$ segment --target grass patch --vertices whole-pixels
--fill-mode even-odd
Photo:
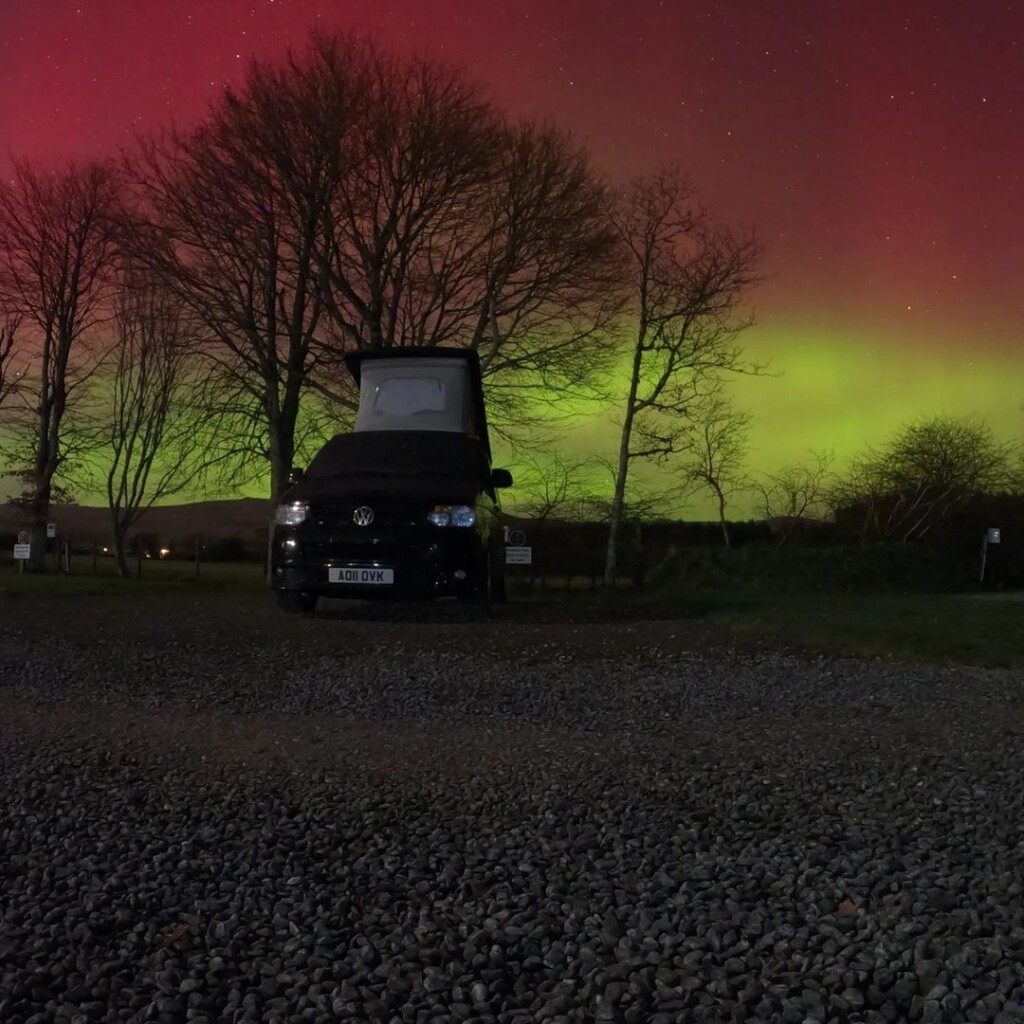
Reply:
[[[514,592],[513,600],[574,614],[581,620],[612,621],[619,619],[698,620],[740,643],[754,642],[794,649],[868,658],[878,657],[920,662],[1024,668],[1024,595],[933,594],[923,593],[792,593],[783,588],[775,592],[759,586],[660,591],[639,595],[628,589],[594,595],[553,590]]]
[[[19,573],[15,567],[0,567],[0,595],[49,597],[106,596],[185,591],[214,592],[266,589],[262,566],[243,563],[202,563],[198,577],[193,563],[152,559],[144,561],[141,580],[119,578],[113,558],[97,559],[95,574],[91,557],[79,556],[71,559],[71,575],[49,572],[41,574]]]
[[[879,657],[922,662],[966,664],[1015,668],[1024,668],[1024,600],[978,600],[956,595],[816,595],[812,598],[771,598],[763,594],[720,594],[707,596],[705,612],[739,638],[770,640],[790,647],[868,658]]]
[[[642,595],[625,588],[610,595],[602,591],[529,588],[516,581],[506,621],[514,629],[518,609],[529,617],[537,611],[556,620],[568,615],[578,622],[612,622],[640,619],[667,621],[697,619],[725,637],[795,649],[870,658],[878,657],[921,662],[966,664],[1024,669],[1024,595],[973,595],[898,593],[795,593],[785,588],[723,586],[651,591]],[[93,576],[91,559],[83,558],[72,562],[72,576],[19,574],[12,567],[0,567],[0,595],[55,598],[104,596],[129,598],[140,593],[228,593],[265,594],[266,586],[260,565],[213,563],[202,565],[198,579],[190,562],[145,561],[142,580],[118,578],[112,559],[98,562],[98,574]]]

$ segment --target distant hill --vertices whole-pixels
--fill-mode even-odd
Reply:
[[[161,543],[169,546],[182,545],[199,537],[205,540],[221,540],[231,538],[250,540],[265,538],[272,505],[267,499],[243,498],[231,500],[212,501],[154,507],[144,514],[136,530],[129,533],[130,538],[137,533],[156,537]],[[52,506],[50,521],[57,523],[61,535],[75,544],[89,545],[107,543],[110,537],[110,516],[108,508],[70,504]],[[0,534],[14,534],[26,524],[25,509],[8,504],[0,506]]]

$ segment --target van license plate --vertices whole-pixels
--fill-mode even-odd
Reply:
[[[394,581],[394,569],[358,568],[329,568],[329,583],[380,585],[391,585]]]

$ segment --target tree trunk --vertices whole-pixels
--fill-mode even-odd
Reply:
[[[270,496],[272,504],[276,505],[287,488],[288,473],[290,468],[274,450],[277,446],[272,444],[270,456]]]
[[[115,560],[119,577],[127,579],[131,577],[131,572],[127,560],[125,535],[123,531],[115,527],[112,540],[114,549]]]
[[[723,536],[724,543],[727,548],[731,547],[731,540],[728,528],[725,512],[726,506],[725,497],[720,487],[716,484],[713,485],[717,496],[719,520]]]
[[[268,420],[268,454],[270,465],[271,501],[276,504],[288,487],[288,479],[293,466],[295,454],[295,428],[298,412],[298,400],[296,396],[286,401],[283,408],[277,408],[275,403],[271,403],[267,410]]]
[[[265,552],[264,577],[266,584],[270,585],[272,581],[272,549],[276,507],[287,488],[294,455],[294,436],[283,437],[285,431],[281,423],[271,424],[269,452],[271,479],[271,509],[267,529],[267,538]]]
[[[33,520],[29,527],[30,559],[24,565],[29,572],[46,573],[46,550],[47,546],[46,527],[46,517],[41,522]]]
[[[615,485],[609,520],[609,528],[604,577],[605,587],[614,587],[617,565],[618,538],[622,517],[626,484],[629,465],[629,452],[642,359],[642,349],[639,341],[635,348],[630,387],[622,428],[615,481]]]
[[[111,526],[111,539],[116,567],[119,577],[126,579],[132,576],[127,562],[126,545],[126,527],[122,522],[118,511],[111,500],[109,507]],[[108,498],[110,494],[110,483],[108,479]]]
[[[58,467],[59,427],[67,400],[62,387],[51,386],[49,375],[53,370],[52,360],[56,359],[61,368],[61,374],[65,373],[66,351],[63,357],[53,352],[51,335],[47,330],[42,357],[42,388],[38,412],[39,418],[33,474],[33,493],[30,507],[32,520],[31,535],[32,547],[29,567],[32,572],[45,572],[47,547],[46,528],[52,496],[52,481]]]
[[[30,530],[31,556],[26,566],[30,572],[46,572],[46,554],[47,548],[46,525],[48,520],[50,500],[52,488],[50,476],[46,471],[49,459],[46,450],[37,456],[33,480],[33,489],[30,510],[31,521]]]

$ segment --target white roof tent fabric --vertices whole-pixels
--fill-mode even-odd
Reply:
[[[361,391],[353,432],[388,430],[456,432],[479,438],[483,443],[490,459],[490,451],[479,359],[476,351],[437,347],[420,347],[352,352],[346,356],[346,363]]]

